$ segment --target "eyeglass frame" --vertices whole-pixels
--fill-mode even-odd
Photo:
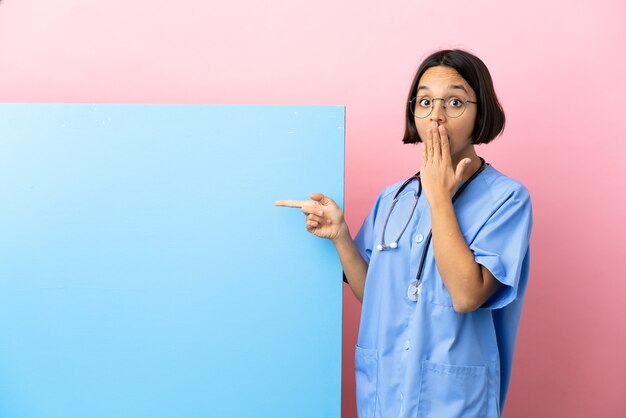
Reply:
[[[429,113],[422,117],[416,116],[413,110],[412,102],[416,100],[419,97],[428,97],[426,96],[415,96],[413,99],[409,100],[409,109],[413,115],[417,118],[422,119],[426,118],[433,112],[435,100],[442,100],[442,106],[447,117],[453,118],[457,118],[463,115],[466,109],[465,103],[470,103],[477,104],[479,103],[474,101],[468,100],[464,100],[460,98],[456,97],[455,98],[461,101],[465,107],[459,115],[455,116],[449,116],[447,113],[446,107],[443,103],[444,103],[445,99],[450,98],[450,96],[445,98],[431,98],[432,103],[431,104]]]

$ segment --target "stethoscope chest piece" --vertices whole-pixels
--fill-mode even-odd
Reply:
[[[416,281],[413,281],[409,286],[407,292],[407,296],[410,300],[415,301],[417,301],[420,294],[422,285]]]

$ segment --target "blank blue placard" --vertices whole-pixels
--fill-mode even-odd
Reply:
[[[307,199],[309,192],[322,191],[343,206],[344,108],[327,106],[0,104],[0,417],[20,418],[205,417],[340,417],[342,269],[330,243],[307,234],[300,210],[273,207],[275,199]]]

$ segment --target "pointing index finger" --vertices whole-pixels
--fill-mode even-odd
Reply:
[[[278,200],[273,204],[276,206],[282,207],[297,208],[301,208],[308,202],[310,201],[307,200]]]

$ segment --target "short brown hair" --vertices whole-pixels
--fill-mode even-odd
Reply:
[[[437,51],[429,56],[423,61],[418,69],[411,86],[406,105],[406,124],[403,142],[408,144],[422,142],[415,125],[414,117],[411,111],[409,101],[415,97],[420,79],[429,68],[437,66],[444,66],[452,68],[457,71],[476,93],[477,97],[477,113],[475,125],[472,134],[472,143],[477,144],[485,144],[490,142],[504,130],[505,122],[505,115],[496,95],[490,73],[482,60],[470,53],[462,50],[456,49]]]

